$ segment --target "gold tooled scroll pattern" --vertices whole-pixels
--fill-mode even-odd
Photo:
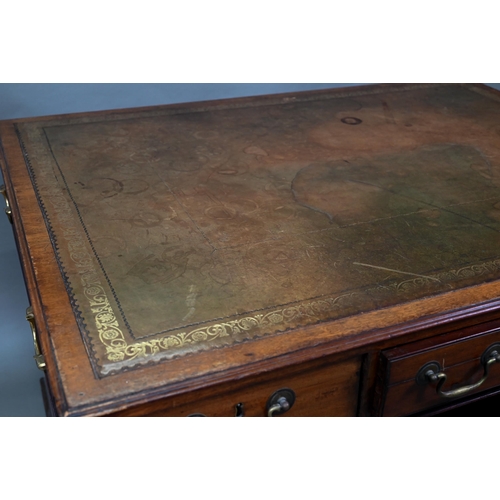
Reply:
[[[167,351],[240,334],[258,332],[267,329],[284,330],[290,322],[302,318],[316,319],[322,314],[347,306],[357,292],[346,293],[336,297],[319,299],[296,305],[284,307],[265,313],[257,314],[197,328],[187,332],[176,333],[149,340],[129,343],[124,334],[125,326],[115,311],[109,299],[105,281],[89,248],[89,241],[60,182],[52,169],[46,166],[49,162],[41,162],[35,176],[38,195],[53,233],[55,222],[58,229],[56,251],[66,283],[70,283],[74,275],[73,268],[77,272],[87,304],[90,309],[101,345],[105,347],[106,358],[113,366],[105,366],[100,370],[105,374],[116,370],[115,366],[138,359],[148,358],[160,353]],[[75,297],[74,291],[69,285],[73,308],[79,312],[84,324],[89,320],[82,312],[81,295]],[[67,251],[73,265],[71,270],[60,254],[62,242],[60,236],[65,243],[64,254]],[[45,203],[49,203],[51,209],[47,214]],[[43,200],[39,195],[43,191]]]
[[[480,276],[500,270],[500,259],[490,261],[461,267],[457,270],[448,270],[444,272],[434,273],[426,277],[420,277],[406,280],[381,287],[379,288],[391,289],[398,293],[404,293],[412,291],[422,287],[432,285],[432,281],[438,281],[441,283],[446,283],[456,280],[460,280]]]
[[[123,333],[125,327],[114,310],[108,297],[102,275],[95,262],[95,257],[88,249],[89,242],[75,214],[54,173],[49,168],[40,168],[37,172],[37,181],[39,189],[43,191],[44,199],[51,205],[50,218],[55,217],[59,233],[66,243],[66,249],[76,269],[98,333],[100,343],[105,349],[105,356],[112,365],[104,366],[100,371],[105,374],[119,370],[124,366],[134,365],[134,360],[143,360],[168,351],[238,335],[256,333],[266,331],[283,331],[296,320],[304,319],[303,323],[315,322],[335,310],[341,311],[352,303],[356,295],[369,295],[376,297],[388,293],[405,294],[414,290],[433,286],[438,281],[443,284],[500,271],[500,259],[431,274],[427,277],[420,277],[367,288],[361,291],[342,294],[336,297],[323,298],[276,309],[268,313],[256,314],[197,328],[187,332],[176,333],[149,340],[129,343]],[[79,310],[78,298],[73,297],[73,307]],[[67,271],[62,261],[63,273]],[[59,237],[56,247],[61,244]]]
[[[365,254],[369,259],[377,250],[391,247],[382,243],[382,235],[379,240],[375,239],[375,250],[365,251],[357,243],[365,223],[386,221],[391,224],[391,231],[387,231],[396,242],[398,236],[406,238],[408,231],[401,216],[417,217],[423,208],[419,208],[422,201],[412,200],[407,211],[393,212],[392,205],[387,209],[384,198],[389,195],[373,194],[384,192],[394,196],[394,207],[399,207],[403,198],[398,194],[413,194],[412,188],[407,192],[402,188],[392,193],[390,185],[382,183],[381,187],[371,186],[367,193],[363,183],[365,170],[364,163],[359,164],[359,177],[345,177],[342,169],[337,171],[336,161],[340,161],[335,148],[336,127],[344,127],[341,132],[350,137],[352,127],[345,127],[340,119],[332,129],[328,120],[321,135],[315,127],[312,132],[316,140],[304,144],[304,151],[297,149],[290,157],[300,170],[289,169],[288,157],[279,155],[283,152],[280,147],[287,144],[289,139],[283,139],[281,133],[274,133],[277,138],[286,142],[277,142],[274,152],[254,147],[241,150],[234,156],[226,157],[222,147],[225,143],[215,141],[213,148],[208,140],[207,144],[198,141],[199,137],[195,135],[205,130],[202,126],[193,136],[190,149],[183,136],[172,142],[172,149],[164,149],[163,133],[170,137],[178,122],[169,125],[158,137],[161,146],[157,157],[150,154],[149,143],[138,139],[138,146],[129,150],[124,146],[128,140],[127,127],[118,127],[111,135],[96,133],[101,130],[99,123],[95,125],[95,133],[88,136],[101,145],[97,148],[92,147],[92,142],[76,141],[76,146],[65,151],[65,135],[61,134],[59,140],[54,142],[56,152],[58,146],[64,152],[61,156],[52,153],[52,146],[49,143],[50,134],[44,136],[43,125],[21,125],[20,138],[26,138],[33,164],[28,160],[26,148],[23,148],[41,207],[54,245],[58,262],[83,339],[89,351],[89,357],[95,371],[105,375],[124,368],[213,347],[218,347],[258,336],[272,335],[289,329],[388,306],[388,307],[406,300],[412,300],[458,288],[452,282],[459,283],[461,287],[475,284],[474,277],[481,276],[481,282],[499,275],[500,259],[497,257],[497,247],[491,237],[483,232],[497,227],[480,224],[481,232],[476,233],[485,236],[482,241],[487,242],[476,252],[475,247],[478,244],[472,235],[468,246],[474,250],[469,254],[464,253],[463,260],[451,260],[455,249],[448,249],[444,261],[425,259],[425,263],[419,264],[419,255],[415,255],[417,265],[412,269],[412,258],[407,258],[402,267],[392,265],[391,262],[400,262],[396,257],[387,263],[383,260],[365,260],[364,263],[352,262],[355,254],[357,260],[363,260],[360,256]],[[242,193],[236,190],[241,183],[230,176],[240,173],[239,170],[229,170],[219,166],[221,153],[223,158],[231,158],[239,166],[240,156],[244,159],[244,172],[246,168],[268,168],[273,180],[283,173],[283,179],[289,179],[291,188],[285,181],[270,185],[270,195],[263,196],[263,213],[269,214],[270,232],[280,251],[287,247],[286,234],[304,234],[304,240],[293,254],[275,254],[275,261],[262,258],[263,250],[256,250],[257,257],[252,261],[250,252],[248,268],[235,278],[236,290],[238,286],[246,287],[251,277],[255,299],[251,304],[242,303],[241,307],[233,307],[232,303],[216,312],[190,319],[191,324],[187,324],[188,315],[170,323],[164,317],[147,324],[143,331],[139,332],[142,338],[134,338],[136,332],[130,325],[134,324],[130,310],[134,312],[141,308],[139,292],[136,293],[135,282],[130,281],[134,293],[127,295],[129,301],[119,303],[118,294],[122,293],[113,278],[113,270],[105,266],[105,256],[99,252],[99,239],[94,236],[89,226],[85,226],[85,204],[79,204],[77,191],[73,190],[73,181],[78,179],[67,175],[73,165],[93,171],[107,171],[106,168],[119,166],[124,172],[130,171],[129,159],[134,158],[139,162],[136,166],[143,163],[158,165],[161,159],[167,167],[162,168],[171,170],[173,179],[193,179],[192,185],[187,180],[179,181],[179,186],[187,191],[179,190],[179,208],[184,204],[189,208],[189,199],[204,196],[213,204],[208,208],[202,205],[193,207],[201,220],[205,216],[210,218],[208,226],[214,240],[220,241],[220,249],[213,246],[212,249],[223,252],[216,255],[227,255],[227,262],[231,269],[239,266],[239,262],[245,263],[243,256],[240,262],[238,252],[231,249],[225,242],[232,240],[221,230],[216,231],[216,226],[222,227],[226,224],[236,232],[239,226],[232,218],[236,210],[224,207],[224,198],[215,196],[220,186],[228,186],[229,193],[226,197],[230,207],[234,203],[235,193]],[[469,180],[470,163],[476,160],[481,168],[479,173],[471,169],[481,182],[476,181],[475,188],[478,194],[473,200],[458,198],[452,189],[453,197],[444,199],[443,207],[462,207],[457,209],[458,218],[464,215],[459,211],[465,208],[462,206],[470,203],[482,203],[499,197],[495,185],[491,184],[490,174],[483,164],[479,149],[470,150],[470,144],[466,147],[458,146],[458,150],[444,153],[442,147],[430,159],[440,166],[445,159],[448,163],[459,153],[469,160],[460,163]],[[334,199],[342,200],[343,198],[334,196],[337,191],[333,189],[327,192],[331,195],[316,197],[317,187],[328,179],[332,186],[356,186],[351,195],[355,201],[362,194],[373,203],[374,213],[380,209],[380,216],[372,220],[371,208],[360,212],[347,213],[345,221],[340,220],[338,228],[349,234],[349,243],[335,237],[340,236],[332,230],[330,233],[334,213],[343,213],[343,207],[329,202]],[[300,293],[290,293],[294,289],[291,281],[282,284],[276,281],[283,288],[269,295],[269,300],[259,300],[262,292],[259,278],[279,264],[283,270],[285,263],[299,261],[299,256],[312,262],[304,266],[310,287]],[[160,253],[146,262],[150,268],[145,265],[131,268],[135,270],[131,275],[134,280],[137,276],[144,278],[146,268],[150,270],[151,282],[155,282],[156,264],[158,264],[160,278],[176,278],[179,270],[185,269],[186,259],[174,259],[162,249],[161,255],[164,260],[159,259]],[[201,148],[199,170],[207,173],[213,167],[214,176],[220,175],[220,179],[214,182],[212,191],[208,189],[199,191],[195,173],[190,171],[192,158],[188,155],[185,157],[179,151]],[[380,171],[386,176],[394,160],[396,165],[408,159],[398,151],[374,161],[375,168],[370,167],[370,175]],[[104,207],[90,197],[87,205],[92,207],[92,217],[107,231],[106,220]],[[210,276],[214,287],[226,286],[225,274],[217,275],[218,267],[225,259],[209,261],[215,276]],[[411,235],[417,234],[420,227],[426,230],[422,234],[438,235],[439,230],[435,222],[419,222]],[[410,165],[426,165],[429,159],[427,153],[411,153],[408,161]],[[267,192],[268,186],[256,182],[254,197],[245,201],[253,207],[256,203],[252,200],[261,199],[261,192]],[[117,189],[113,199],[116,202],[116,213],[120,216],[122,207],[117,196],[131,196],[143,191],[122,193]],[[363,280],[350,268],[353,264],[371,268]],[[316,276],[328,273],[327,285],[321,289],[317,286]],[[374,92],[373,90],[342,94],[343,97],[386,92],[384,89]],[[156,300],[155,305],[146,311],[163,310],[167,300]],[[235,202],[242,215],[242,220],[254,212]],[[195,272],[201,272],[208,264],[201,264],[202,258],[198,262],[193,255]],[[482,213],[480,207],[473,213],[473,219],[481,221],[487,216]],[[268,129],[268,123],[274,123],[275,119],[272,113],[263,121],[264,131]],[[295,220],[312,218],[305,231]],[[225,292],[218,301],[225,301],[239,295]],[[188,170],[183,170],[176,155],[187,162]],[[261,227],[261,216],[255,216],[255,226],[259,231]],[[189,294],[186,303],[194,311],[194,300]],[[197,238],[210,240],[198,227]],[[303,165],[306,159],[324,162],[311,165]],[[281,210],[289,200],[294,210]],[[140,162],[136,156],[136,151],[145,151]],[[410,279],[397,278],[398,274],[414,276]],[[157,166],[151,170],[155,171],[155,180],[164,178],[156,172]],[[146,202],[143,207],[149,207],[149,195],[143,195]],[[266,242],[268,235],[265,231],[262,241],[256,240],[257,243]],[[469,234],[469,225],[459,225]],[[186,241],[180,237],[186,233],[179,230],[179,241]],[[151,122],[153,133],[159,124]],[[76,118],[71,123],[83,123],[82,119]],[[407,247],[413,240],[420,244],[416,237],[408,240]],[[85,158],[80,165],[74,158]],[[157,115],[138,115],[149,119]],[[412,134],[405,128],[404,138]],[[207,210],[222,210],[221,215]],[[456,266],[455,270],[447,270],[448,265]],[[108,199],[110,193],[106,192],[106,203],[112,203]],[[331,96],[332,99],[342,96],[339,93]],[[195,238],[192,247],[199,247]],[[176,113],[177,111],[165,111],[163,114]],[[393,123],[386,123],[384,126],[391,128]],[[134,176],[124,178],[129,181],[135,179]],[[239,136],[235,139],[235,144],[239,145]],[[428,200],[428,192],[421,200]],[[470,264],[479,258],[482,262]],[[389,267],[378,267],[376,264],[382,264]],[[171,295],[177,297],[177,292],[174,290]],[[59,168],[59,160],[65,168]],[[414,178],[418,180],[425,172]],[[286,273],[294,272],[288,267]],[[92,118],[98,123],[101,118]],[[104,176],[104,181],[113,181]],[[92,153],[93,148],[100,154]],[[169,195],[174,199],[173,190]],[[483,190],[487,199],[482,198]],[[316,123],[317,115],[311,123]],[[379,111],[374,107],[376,116]],[[426,88],[420,85],[414,88]],[[277,230],[284,234],[279,236]],[[290,150],[284,147],[289,155]],[[269,132],[274,137],[271,128]],[[349,168],[354,169],[354,163]],[[170,221],[173,217],[164,219]],[[54,130],[59,127],[56,123]],[[116,155],[109,153],[115,151]],[[330,119],[330,114],[325,119]]]
[[[117,362],[153,356],[161,352],[203,342],[212,341],[220,338],[239,335],[245,332],[257,331],[272,328],[273,331],[286,328],[286,325],[298,320],[308,318],[313,321],[325,314],[344,307],[348,307],[358,292],[353,292],[274,310],[265,314],[258,314],[195,329],[189,332],[183,332],[156,339],[128,344],[124,340],[113,312],[106,297],[104,290],[98,286],[85,289],[86,296],[91,302],[92,309],[96,314],[95,318],[101,341],[106,347],[107,356],[110,361]],[[399,293],[405,293],[432,285],[436,281],[443,283],[450,281],[478,276],[500,270],[500,259],[468,266],[455,270],[432,274],[428,277],[416,278],[393,283],[385,287],[379,286],[367,289],[364,293],[382,294],[385,288]]]
[[[84,296],[88,299],[90,308],[94,316],[95,325],[101,342],[106,346],[109,361],[114,361],[122,359],[114,354],[115,350],[125,348],[127,344],[114,311],[109,301],[100,278],[93,261],[93,257],[87,249],[84,235],[78,227],[67,200],[60,192],[55,181],[53,185],[45,191],[52,206],[67,245],[68,252],[78,271],[81,283],[83,287]]]
[[[177,348],[202,342],[213,341],[220,338],[232,336],[246,332],[255,331],[270,327],[283,328],[287,323],[304,317],[317,318],[319,314],[341,307],[344,301],[349,301],[355,293],[354,292],[333,298],[328,298],[305,304],[297,305],[275,310],[266,314],[258,314],[199,328],[191,331],[174,334],[157,339],[133,343],[128,345],[119,341],[117,331],[116,337],[110,338],[108,334],[101,334],[101,340],[106,346],[109,360],[116,361],[130,360],[141,357],[151,356],[170,349]],[[112,321],[114,316],[110,312],[109,321]],[[96,323],[99,327],[96,315]]]

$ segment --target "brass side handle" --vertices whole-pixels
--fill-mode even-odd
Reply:
[[[34,349],[35,353],[34,358],[38,368],[41,370],[46,370],[46,365],[44,357],[40,350],[37,335],[36,329],[35,320],[32,307],[31,306],[26,309],[26,319],[30,325],[32,333],[33,339]]]
[[[0,192],[3,196],[5,200],[6,208],[5,207],[5,212],[11,224],[13,223],[12,212],[12,211],[8,198],[6,191],[5,185],[0,185]]]
[[[454,398],[468,394],[482,385],[488,377],[490,368],[494,363],[500,363],[500,343],[496,343],[491,346],[485,351],[481,357],[481,362],[484,370],[483,375],[479,381],[473,384],[463,386],[453,390],[443,391],[442,388],[447,379],[447,376],[442,369],[439,363],[435,362],[431,362],[424,365],[417,374],[416,381],[418,385],[425,385],[437,382],[436,393],[440,396],[446,398]]]

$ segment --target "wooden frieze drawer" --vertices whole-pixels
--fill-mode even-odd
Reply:
[[[477,84],[423,85],[383,85],[0,122],[0,162],[6,186],[5,191],[28,290],[39,366],[45,371],[54,413],[59,416],[232,414],[308,416],[366,415],[373,409],[372,394],[381,394],[375,414],[405,415],[440,405],[457,386],[474,386],[483,375],[483,352],[500,339],[494,327],[477,327],[500,319],[500,93]],[[497,360],[489,364],[486,380],[471,393],[500,384]],[[430,361],[434,371],[416,383],[417,372]],[[379,359],[385,372],[375,392]]]
[[[433,407],[444,406],[471,395],[500,385],[500,327],[474,334],[476,328],[460,331],[391,349],[382,352],[380,380],[379,379],[381,399],[378,412],[385,416],[407,415],[425,410]]]
[[[327,359],[261,375],[245,381],[233,381],[215,388],[192,392],[188,397],[173,397],[159,400],[145,408],[137,407],[119,413],[118,415],[133,416],[139,414],[150,416],[218,416],[225,417],[242,416],[266,417],[273,405],[282,395],[290,406],[285,412],[276,407],[274,416],[356,416],[357,411],[360,367],[362,359],[356,358],[351,360],[337,362]]]

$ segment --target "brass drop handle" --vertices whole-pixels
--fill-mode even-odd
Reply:
[[[282,397],[278,399],[277,403],[272,406],[268,409],[268,413],[267,416],[269,417],[273,417],[275,412],[276,413],[283,413],[289,410],[290,406],[290,404],[285,397]]]
[[[46,365],[44,357],[39,347],[36,329],[35,320],[32,307],[31,306],[26,309],[26,318],[31,328],[33,339],[35,355],[34,356],[37,366],[41,370],[46,370]]]
[[[287,412],[293,405],[295,401],[295,394],[293,390],[288,388],[284,388],[277,391],[270,397],[266,405],[267,415],[269,417]]]
[[[447,379],[447,375],[442,370],[438,362],[432,362],[428,363],[421,368],[417,375],[416,380],[419,385],[426,385],[432,383],[437,382],[436,393],[445,398],[454,398],[468,394],[482,385],[488,377],[490,368],[495,363],[500,363],[500,344],[496,343],[489,347],[482,355],[481,360],[484,370],[483,375],[479,381],[473,384],[464,386],[450,391],[443,391],[442,388]]]
[[[5,212],[11,224],[13,223],[12,212],[6,191],[5,185],[0,185],[0,192],[3,196],[5,200],[6,205]]]

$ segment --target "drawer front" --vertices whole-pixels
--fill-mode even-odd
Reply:
[[[397,416],[408,415],[431,408],[449,405],[463,398],[500,385],[500,329],[496,328],[479,334],[472,329],[457,332],[388,350],[382,353],[378,393],[380,397],[379,406],[377,414],[385,416]]]
[[[358,400],[359,376],[361,359],[357,358],[339,363],[324,361],[318,366],[317,362],[262,375],[245,381],[235,381],[210,389],[206,389],[145,404],[113,414],[113,416],[202,416],[233,417],[233,416],[258,417],[267,416],[269,399],[275,393],[283,389],[291,389],[295,396],[294,404],[289,410],[281,414],[277,413],[272,416],[356,416]]]

